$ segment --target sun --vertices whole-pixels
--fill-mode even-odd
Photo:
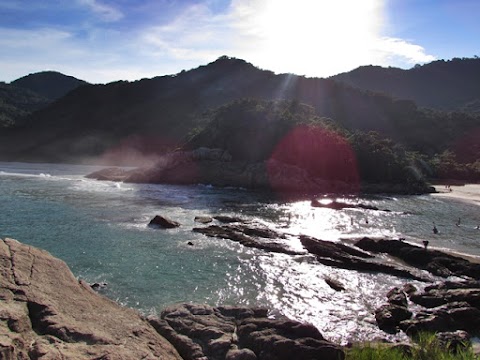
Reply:
[[[249,14],[249,29],[250,41],[256,41],[255,48],[247,57],[259,66],[270,69],[276,72],[288,72],[298,74],[315,74],[319,76],[350,70],[358,63],[372,63],[383,22],[383,0],[370,0],[366,1],[350,0],[298,0],[294,1],[278,0],[262,0],[261,4],[255,5],[255,13]]]

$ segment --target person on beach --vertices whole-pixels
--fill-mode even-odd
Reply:
[[[456,223],[456,226],[460,226],[461,222],[461,218],[459,217]]]
[[[432,229],[434,234],[438,234],[438,229],[436,227],[435,223],[433,223],[433,229]]]
[[[424,239],[423,244],[426,251],[429,243],[429,241],[425,240]]]

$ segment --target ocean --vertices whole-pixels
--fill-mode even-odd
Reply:
[[[375,206],[391,211],[378,211],[353,208],[338,210],[311,207],[310,201],[286,201],[274,195],[233,188],[218,188],[205,184],[190,186],[135,184],[91,180],[83,177],[100,167],[74,165],[10,163],[0,163],[0,238],[8,237],[46,250],[67,263],[76,277],[90,283],[103,282],[109,284],[101,293],[123,305],[136,309],[145,314],[159,314],[166,306],[183,302],[206,303],[212,305],[242,305],[267,307],[273,316],[285,315],[291,318],[313,323],[328,340],[340,343],[388,338],[402,341],[402,335],[387,335],[377,328],[373,311],[385,301],[385,295],[390,288],[404,285],[408,280],[382,274],[365,273],[328,267],[320,264],[309,254],[289,255],[248,248],[232,241],[207,237],[191,230],[204,225],[194,222],[195,216],[226,215],[240,217],[288,234],[285,241],[292,249],[303,250],[296,234],[307,234],[323,240],[347,242],[360,237],[403,238],[407,241],[421,244],[422,240],[430,240],[430,247],[471,255],[480,259],[480,217],[478,205],[429,195],[415,196],[372,196],[339,200]],[[158,213],[182,224],[179,228],[165,230],[148,227],[148,223]],[[346,291],[335,291],[324,281],[327,276],[345,285]],[[433,222],[440,231],[433,235]],[[461,225],[456,227],[457,218],[461,218]],[[412,282],[420,287],[424,284]]]

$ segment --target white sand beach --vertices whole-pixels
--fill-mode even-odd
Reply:
[[[431,194],[432,196],[448,198],[454,199],[471,202],[480,205],[480,184],[468,184],[464,185],[453,185],[448,188],[444,185],[435,185],[435,188],[438,193]]]

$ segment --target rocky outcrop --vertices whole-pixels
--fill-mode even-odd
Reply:
[[[480,279],[480,264],[473,263],[462,258],[447,254],[447,253],[435,250],[427,250],[423,247],[416,246],[399,240],[378,240],[367,238],[363,238],[356,242],[356,246],[364,250],[379,253],[385,253],[398,258],[410,265],[430,272],[435,275],[445,277],[454,275],[459,276],[467,276],[476,279]]]
[[[149,226],[153,227],[157,227],[165,229],[175,228],[180,226],[180,223],[177,222],[160,215],[156,215],[149,223]]]
[[[165,359],[181,359],[174,347],[164,338],[134,310],[123,308],[114,302],[94,292],[88,284],[75,278],[64,262],[53,257],[47,252],[25,245],[11,239],[0,240],[0,358],[5,359]]]
[[[476,335],[480,333],[480,303],[479,299],[480,285],[479,281],[467,280],[469,281],[453,282],[449,281],[426,286],[423,292],[409,291],[411,287],[407,286],[402,289],[394,288],[387,295],[388,303],[383,305],[374,312],[379,328],[385,331],[394,333],[402,330],[409,335],[414,336],[421,332],[445,333],[460,332],[461,336],[465,337],[465,331]],[[422,306],[409,309],[407,297],[410,301]],[[449,334],[445,334],[444,338],[448,338]]]
[[[425,281],[425,279],[416,275],[408,270],[374,261],[374,256],[353,247],[338,243],[316,239],[309,236],[301,235],[300,238],[302,244],[308,251],[316,256],[318,261],[324,265],[353,270],[364,271],[379,272],[405,278]],[[372,259],[371,261],[366,259]]]
[[[301,254],[300,252],[293,250],[283,243],[272,240],[285,238],[285,235],[270,229],[246,225],[236,223],[238,224],[232,224],[220,226],[218,225],[211,225],[207,227],[199,228],[193,228],[192,231],[204,234],[205,236],[227,239],[237,242],[247,247],[252,247],[272,252],[283,253],[293,255]]]
[[[268,317],[268,311],[264,309],[237,307],[213,307],[202,305],[183,304],[165,309],[162,313],[160,319],[150,316],[149,321],[157,330],[161,334],[177,347],[182,357],[186,360],[200,359],[219,360],[289,360],[293,359],[302,360],[313,359],[336,360],[343,360],[345,356],[340,347],[325,340],[319,331],[313,325],[293,321],[286,318],[272,319]]]

